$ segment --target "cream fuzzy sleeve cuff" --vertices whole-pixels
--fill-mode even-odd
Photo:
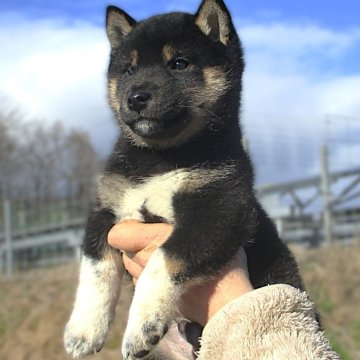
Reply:
[[[204,329],[201,341],[201,347],[197,360],[240,360],[245,359],[258,360],[295,360],[299,359],[324,360],[340,359],[338,355],[332,351],[328,341],[318,326],[315,316],[315,308],[305,292],[300,291],[288,285],[272,285],[260,288],[246,294],[228,304],[217,313],[208,323]]]

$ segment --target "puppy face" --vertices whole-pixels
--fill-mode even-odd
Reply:
[[[226,93],[230,91],[233,84],[233,68],[236,63],[233,58],[231,37],[237,40],[228,12],[220,7],[216,0],[206,0],[195,16],[183,13],[175,13],[157,16],[138,23],[121,10],[113,7],[108,8],[107,19],[107,31],[112,49],[108,75],[108,85],[110,104],[125,136],[138,146],[165,148],[180,145],[194,137],[218,119],[217,106]]]

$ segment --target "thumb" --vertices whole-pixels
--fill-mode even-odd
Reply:
[[[170,235],[173,229],[173,225],[162,223],[150,223],[152,224],[141,223],[135,220],[130,220],[116,224],[115,224],[108,234],[108,242],[112,247],[129,252],[137,252],[145,248],[152,242],[154,242],[160,245],[166,241]]]

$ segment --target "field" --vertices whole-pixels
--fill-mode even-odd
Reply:
[[[68,358],[63,349],[62,340],[63,327],[70,313],[77,280],[77,266],[72,264],[18,274],[10,281],[0,280],[0,359],[23,360],[63,360]],[[297,247],[292,249],[296,255],[308,289],[321,312],[324,328],[334,347],[343,360],[360,358],[360,244],[352,246],[307,250]],[[127,315],[124,310],[132,295],[131,285],[126,285],[121,297],[116,318],[110,334],[103,350],[91,358],[95,360],[105,360],[120,359],[120,349],[121,338]]]
[[[331,341],[333,347],[340,355],[342,360],[355,360],[360,359],[360,245],[359,240],[356,245],[343,247],[335,246],[329,248],[309,250],[304,250],[300,248],[292,249],[298,260],[305,282],[307,288],[320,311],[323,325],[326,335]]]

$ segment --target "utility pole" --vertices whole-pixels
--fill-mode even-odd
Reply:
[[[324,233],[325,243],[330,246],[333,242],[332,231],[332,221],[331,202],[330,185],[329,172],[328,149],[326,144],[321,145],[320,159],[321,157],[321,183],[323,202],[323,219]]]
[[[2,194],[3,204],[4,229],[4,237],[5,241],[4,246],[5,246],[4,250],[6,257],[5,270],[6,268],[6,277],[11,279],[13,271],[13,256],[12,239],[11,222],[12,224],[11,217],[11,206],[8,198],[7,183],[5,177],[2,182],[1,190]]]
[[[4,228],[5,242],[6,264],[6,275],[7,279],[12,277],[13,267],[13,253],[12,244],[11,223],[11,213],[10,202],[9,200],[5,198],[3,203],[4,217]]]

